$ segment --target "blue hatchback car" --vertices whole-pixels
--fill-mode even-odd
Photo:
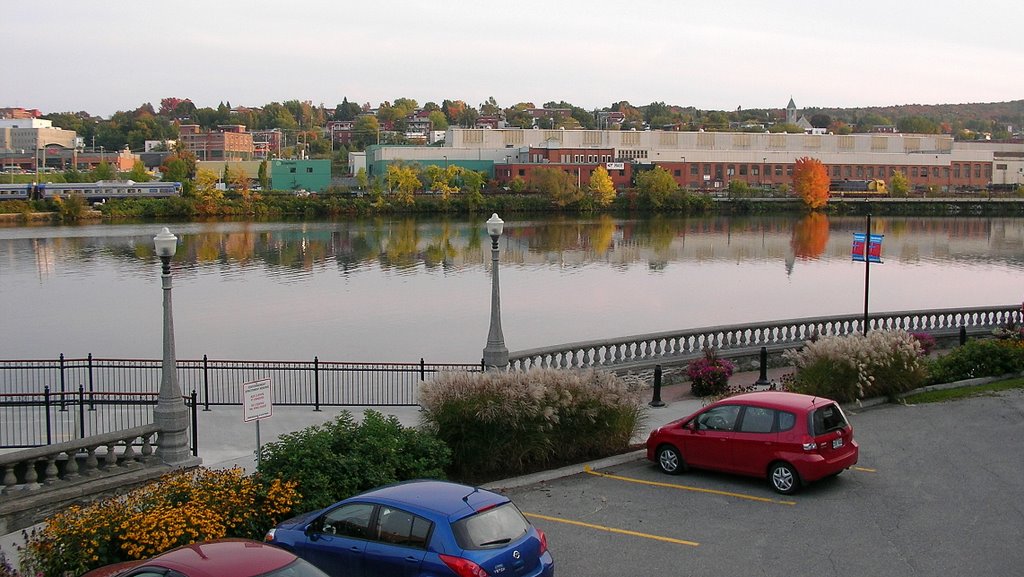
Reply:
[[[544,534],[533,526],[507,497],[487,490],[445,481],[417,480],[381,487],[344,500],[329,507],[282,522],[268,532],[265,540],[292,552],[333,576],[356,577],[383,575],[396,576],[518,577],[553,576],[553,563]]]

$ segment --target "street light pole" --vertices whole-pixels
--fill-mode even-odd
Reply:
[[[154,238],[155,249],[162,262],[163,316],[163,352],[160,390],[157,404],[154,410],[154,423],[160,428],[157,454],[163,463],[171,465],[185,464],[191,460],[188,440],[189,412],[183,401],[180,387],[177,381],[171,291],[172,287],[171,260],[176,250],[177,238],[165,227]]]
[[[490,323],[488,337],[486,346],[483,350],[483,364],[486,369],[504,369],[509,365],[508,350],[505,345],[501,326],[500,311],[499,266],[499,255],[498,240],[503,231],[503,222],[495,212],[486,223],[487,231],[492,241],[492,287]]]

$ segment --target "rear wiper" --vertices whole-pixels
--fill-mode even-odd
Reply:
[[[480,546],[487,546],[501,544],[506,544],[510,542],[512,538],[501,538],[503,539],[498,539],[486,542],[480,544]]]

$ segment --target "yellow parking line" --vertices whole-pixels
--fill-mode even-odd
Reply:
[[[877,469],[854,466],[855,467],[850,467],[854,470],[862,472],[876,473]]]
[[[638,532],[599,525],[533,513],[524,513],[526,516],[549,521],[568,524],[592,529],[644,538],[677,544],[686,545],[696,547],[700,543],[690,541]]]
[[[689,486],[683,485],[645,480],[597,472],[593,471],[589,466],[585,466],[583,471],[593,475],[623,481],[654,486],[672,488],[689,491],[713,494],[755,501],[785,505],[796,505],[796,501],[788,501],[730,492]]]

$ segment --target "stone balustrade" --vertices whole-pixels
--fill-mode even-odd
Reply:
[[[112,432],[60,443],[0,454],[0,502],[28,492],[74,483],[101,475],[121,472],[142,466],[154,456],[156,435],[160,432],[156,425],[150,424],[120,431]]]
[[[512,352],[509,356],[510,370],[526,370],[532,368],[599,368],[622,372],[653,367],[658,364],[672,365],[684,363],[703,354],[704,349],[711,348],[722,358],[748,357],[756,354],[762,346],[771,352],[780,353],[786,349],[799,347],[815,336],[848,334],[862,332],[864,324],[864,315],[837,315],[830,316],[689,329],[579,342]],[[868,314],[868,330],[902,330],[927,333],[939,339],[956,337],[962,327],[973,336],[989,333],[996,328],[1022,322],[1020,305],[894,312]]]

